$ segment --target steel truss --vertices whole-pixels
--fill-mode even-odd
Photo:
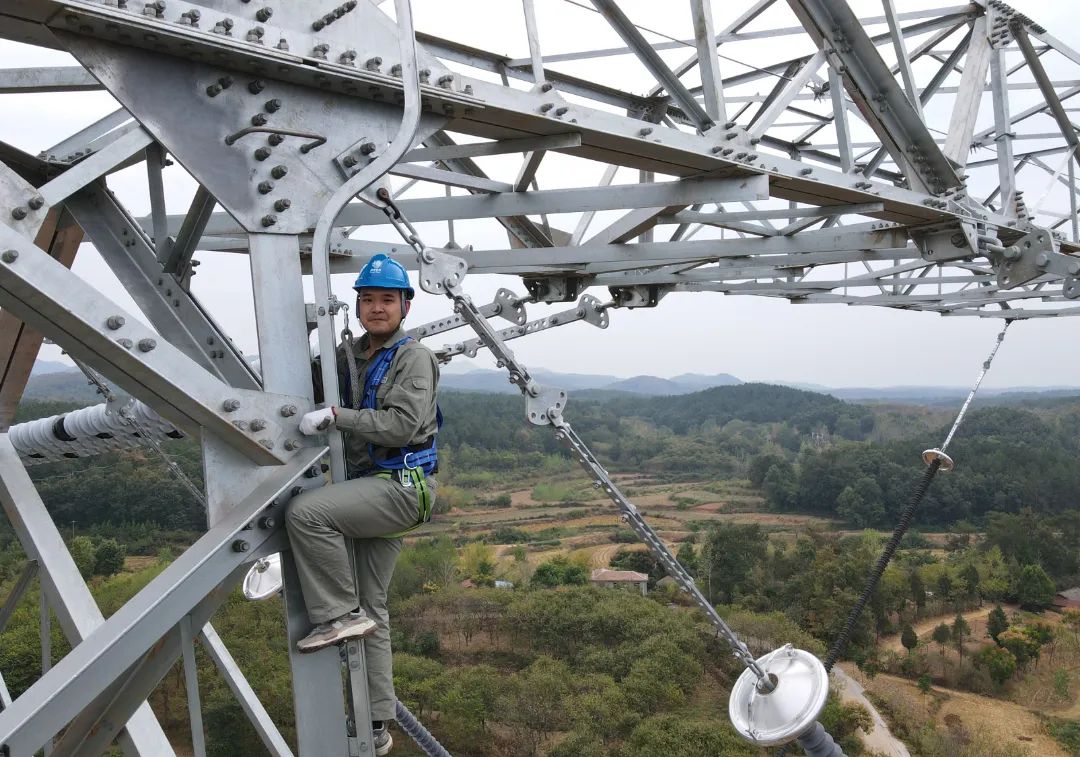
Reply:
[[[53,438],[0,434],[0,501],[74,650],[14,702],[0,681],[0,745],[22,756],[57,738],[52,754],[98,753],[117,737],[127,754],[172,753],[145,700],[176,659],[187,662],[195,752],[203,749],[191,644],[206,644],[272,754],[288,754],[287,747],[207,621],[226,593],[255,558],[283,547],[278,512],[297,491],[323,482],[316,464],[326,450],[301,438],[295,422],[310,406],[308,328],[317,327],[323,351],[335,343],[330,274],[356,271],[362,258],[385,249],[380,227],[403,227],[408,243],[397,253],[428,290],[454,296],[459,312],[413,330],[422,339],[470,325],[479,335],[441,348],[443,360],[489,348],[514,367],[504,341],[580,320],[604,329],[614,310],[655,306],[673,290],[750,294],[799,302],[871,305],[984,318],[1029,319],[1075,315],[1080,296],[1076,174],[1080,143],[1067,106],[1080,89],[1080,53],[997,0],[913,11],[887,0],[861,16],[842,0],[748,0],[720,26],[720,4],[692,0],[670,36],[643,27],[617,2],[522,4],[523,58],[513,58],[413,29],[409,2],[396,0],[394,19],[376,2],[186,0],[0,0],[0,37],[69,52],[80,65],[0,70],[0,93],[109,91],[119,109],[36,156],[0,144],[0,431],[8,429],[44,336],[138,399],[158,433],[198,436],[205,456],[208,533],[111,619],[104,622],[23,468],[38,455],[89,454],[111,446],[106,439],[80,440],[64,428],[106,428],[108,410],[52,423]],[[196,250],[249,253],[259,332],[259,368],[255,371],[190,290]],[[291,659],[301,754],[365,754],[371,739],[348,735],[337,653]],[[607,475],[561,417],[566,395],[535,386],[517,369],[532,422],[552,426],[603,485]],[[151,326],[114,304],[69,270],[83,238],[93,244]],[[595,49],[546,54],[541,22],[549,12],[606,25]],[[151,215],[136,218],[107,187],[112,172],[143,164]],[[490,305],[465,307],[460,282],[468,272],[518,277],[522,293],[502,289]],[[162,168],[176,161],[199,185],[186,214],[168,214]],[[649,79],[602,84],[578,69],[609,58],[641,67]],[[307,629],[287,552],[283,569],[290,644]],[[460,247],[453,224],[473,219],[505,235],[508,242]],[[419,237],[405,222],[447,224],[447,247],[413,255]],[[526,307],[574,302],[568,309],[529,320]],[[301,281],[313,273],[317,302],[305,306]],[[1048,187],[1030,206],[1020,186]],[[499,332],[487,323],[495,316],[512,323]],[[376,199],[376,188],[393,192],[394,204]],[[637,511],[619,495],[615,500],[632,519]]]

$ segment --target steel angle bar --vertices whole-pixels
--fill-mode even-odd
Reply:
[[[592,4],[596,7],[624,41],[634,52],[653,76],[697,126],[700,131],[705,132],[716,124],[700,104],[642,35],[638,28],[633,24],[614,0],[591,0]]]
[[[1018,24],[1012,27],[1013,35],[1024,56],[1030,71],[1038,84],[1046,104],[1058,126],[1062,135],[1072,151],[1073,158],[1080,164],[1080,140],[1077,136],[1076,128],[1072,123],[1064,109],[1062,102],[1032,45],[1027,33],[1026,27]]]
[[[399,163],[389,170],[389,174],[430,182],[489,193],[519,191],[511,184],[478,177],[452,170],[443,170],[436,168],[405,163]]]
[[[57,177],[39,188],[39,192],[49,204],[58,204],[89,184],[119,167],[123,165],[133,157],[141,155],[154,141],[145,130],[139,128],[125,132],[108,144],[66,170]]]
[[[662,218],[662,223],[709,223],[729,221],[776,219],[855,214],[862,215],[880,212],[884,209],[883,203],[869,203],[860,205],[845,205],[787,209],[767,209],[738,212],[722,212],[716,213],[684,211]]]
[[[828,47],[837,67],[843,66],[845,87],[865,119],[892,154],[914,187],[922,187],[934,194],[961,184],[955,170],[944,155],[913,105],[899,86],[868,35],[848,5],[822,0],[788,0],[789,4],[820,49]],[[919,171],[913,169],[916,154],[925,161]]]
[[[61,67],[14,68],[0,69],[0,94],[16,94],[87,91],[98,90],[103,88],[82,66],[63,66]]]
[[[164,271],[149,238],[109,191],[96,184],[83,190],[67,201],[66,206],[86,232],[102,257],[155,328],[179,350],[220,379],[240,388],[258,389],[260,385],[257,375],[232,342],[193,297],[184,283],[185,277]],[[180,246],[169,253],[178,258],[185,253],[189,240],[193,240],[200,218],[192,220],[189,212],[179,235]],[[206,213],[210,198],[196,204],[195,213]]]
[[[53,610],[67,639],[74,648],[104,622],[103,616],[85,583],[53,521],[6,434],[0,434],[0,503],[25,552],[37,565],[42,584],[48,588]],[[127,755],[170,755],[174,753],[148,705],[136,703],[133,716],[120,721],[115,725],[119,729],[128,720],[121,742]],[[42,738],[35,748],[47,740]]]
[[[253,462],[262,465],[277,465],[292,456],[280,450],[284,435],[295,430],[295,424],[282,418],[278,410],[284,405],[295,405],[301,412],[311,404],[304,398],[258,392],[228,386],[85,282],[4,224],[0,228],[0,305],[66,349],[74,358],[89,364],[137,398],[141,399],[177,426],[195,436],[204,426]]]
[[[82,156],[83,151],[89,151],[94,143],[120,127],[133,121],[131,115],[125,108],[119,108],[111,113],[41,152],[39,157],[53,161],[69,161]]]
[[[897,67],[901,74],[909,99],[916,111],[922,117],[922,113],[918,96],[918,91],[911,68],[911,62],[897,16],[895,7],[894,0],[883,0],[885,15],[897,60]]]
[[[972,27],[959,89],[953,105],[946,142],[942,150],[946,157],[959,165],[965,164],[969,153],[986,79],[987,71],[992,53],[991,43],[988,37],[988,21],[986,15],[974,20]]]
[[[782,82],[772,94],[771,100],[766,101],[751,120],[748,129],[748,133],[752,139],[762,137],[767,130],[773,126],[795,98],[825,62],[825,53],[819,50],[806,61],[797,71],[793,71],[786,82]]]
[[[24,594],[30,583],[36,576],[38,572],[38,564],[36,560],[29,560],[23,569],[0,610],[0,634],[4,631],[18,603]]]
[[[462,148],[472,148],[476,145],[456,145],[445,131],[437,131],[425,140],[426,149],[446,153],[438,161],[451,170],[482,179],[488,179],[486,173],[468,156],[460,156],[455,153]],[[553,243],[550,234],[524,215],[498,216],[497,221],[515,238],[525,247],[550,247]],[[529,139],[507,140],[508,143],[517,143],[528,150],[549,149],[537,140]],[[562,140],[572,135],[580,146],[580,134],[566,135],[555,135]],[[468,190],[473,193],[478,190]]]
[[[723,87],[716,49],[715,34],[712,12],[712,4],[707,0],[691,0],[690,4],[696,44],[698,53],[697,60],[700,73],[706,112],[711,119],[719,123],[725,123],[727,119]]]
[[[191,258],[198,246],[216,205],[216,199],[200,184],[193,198],[186,217],[176,237],[163,256],[159,248],[157,257],[165,273],[179,275],[183,280],[188,280],[191,269]]]
[[[230,587],[222,585],[229,577],[239,577],[251,554],[281,530],[262,527],[246,528],[268,507],[284,507],[294,482],[320,460],[327,448],[308,448],[259,485],[228,514],[88,637],[0,715],[0,742],[14,755],[30,754],[73,719],[150,653],[158,642],[203,602],[221,603]],[[20,465],[10,444],[4,446],[0,460]],[[206,620],[195,618],[200,627]]]
[[[293,753],[268,713],[218,634],[211,624],[206,623],[198,634],[200,642],[213,661],[269,753],[274,757],[292,757]]]
[[[498,316],[518,325],[524,325],[527,320],[526,316],[525,303],[530,302],[532,297],[517,297],[514,292],[508,289],[500,288],[496,294],[495,301],[489,304],[477,307],[479,314],[486,318]],[[408,335],[417,339],[422,339],[467,325],[464,319],[459,315],[453,315],[433,322],[409,329]]]
[[[448,144],[444,146],[418,148],[408,151],[399,162],[442,162],[451,160],[544,150],[560,150],[581,147],[581,134],[574,132],[549,136],[521,138],[463,144]]]

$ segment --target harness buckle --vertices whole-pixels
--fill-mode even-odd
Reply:
[[[409,456],[419,454],[414,452],[406,452],[402,458],[402,462],[405,469],[410,470],[414,470],[420,466],[418,465],[410,465],[408,461]]]

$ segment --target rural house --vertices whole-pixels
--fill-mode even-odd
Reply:
[[[614,570],[599,568],[593,570],[590,577],[590,583],[595,586],[608,588],[629,586],[639,589],[643,596],[647,594],[648,574],[631,571]]]

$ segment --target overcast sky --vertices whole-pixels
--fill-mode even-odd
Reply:
[[[1002,324],[996,320],[830,305],[795,305],[763,298],[702,293],[668,295],[655,310],[611,311],[611,324],[605,332],[584,324],[566,326],[513,342],[512,348],[527,365],[572,372],[670,376],[685,372],[733,374],[744,380],[803,382],[835,386],[970,385]],[[1060,318],[1015,323],[986,383],[992,387],[1076,385],[1080,357],[1070,349],[1076,342],[1080,319]],[[45,149],[117,107],[105,93],[75,93],[64,95],[3,95],[0,138],[32,153]],[[516,57],[528,57],[520,6],[510,0],[414,0],[419,29]],[[203,252],[193,290],[246,353],[257,351],[246,256]],[[564,0],[535,0],[544,54],[621,45],[599,17]],[[642,93],[652,85],[647,73],[631,58],[623,56],[580,63],[555,63],[552,68]],[[675,37],[691,36],[687,4],[623,0],[622,6],[636,23]],[[1017,0],[1012,4],[1072,47],[1080,49],[1080,31],[1066,2]],[[753,64],[806,51],[790,47],[798,38],[720,48],[731,60],[720,60],[724,74],[741,71],[739,62]],[[75,263],[77,273],[133,313],[137,310],[90,246],[84,246]],[[602,166],[561,163],[548,157],[537,177],[542,188],[576,185],[597,179]],[[144,171],[137,167],[111,177],[110,185],[136,215],[148,212]],[[0,67],[72,64],[60,54],[0,41]],[[505,233],[491,223],[458,223],[457,241],[482,249],[507,247]],[[167,169],[169,212],[185,211],[195,186],[180,167]],[[513,278],[469,277],[465,286],[481,304],[501,285],[523,292],[520,282]],[[448,314],[448,300],[421,293],[409,321],[414,325]],[[780,3],[749,30],[796,24],[785,3]],[[738,15],[749,3],[714,3],[717,28]],[[1056,78],[1080,79],[1080,67],[1047,57],[1047,66]],[[1030,202],[1046,193],[1049,177],[1034,175],[1021,182]],[[951,99],[926,114],[931,127],[946,131]],[[424,224],[420,229],[429,245],[446,243],[446,224]],[[473,362],[457,357],[451,370],[492,366],[483,354]],[[337,276],[334,290],[348,302],[351,276]],[[899,11],[935,7],[920,0],[899,0]],[[853,3],[859,13],[880,14],[880,3]],[[433,346],[472,336],[458,331],[432,340]],[[531,319],[568,307],[530,307]],[[394,239],[381,229],[357,235],[369,239]],[[673,65],[687,55],[686,49],[663,54]],[[575,217],[551,219],[559,227],[572,230]],[[47,346],[41,357],[59,360],[59,349]],[[1060,195],[1048,197],[1047,206],[1063,211]],[[619,181],[637,181],[636,172],[622,171]],[[1033,101],[1031,93],[1012,107],[1015,111]],[[758,83],[755,90],[765,95],[771,83]],[[606,290],[590,292],[606,301]]]

